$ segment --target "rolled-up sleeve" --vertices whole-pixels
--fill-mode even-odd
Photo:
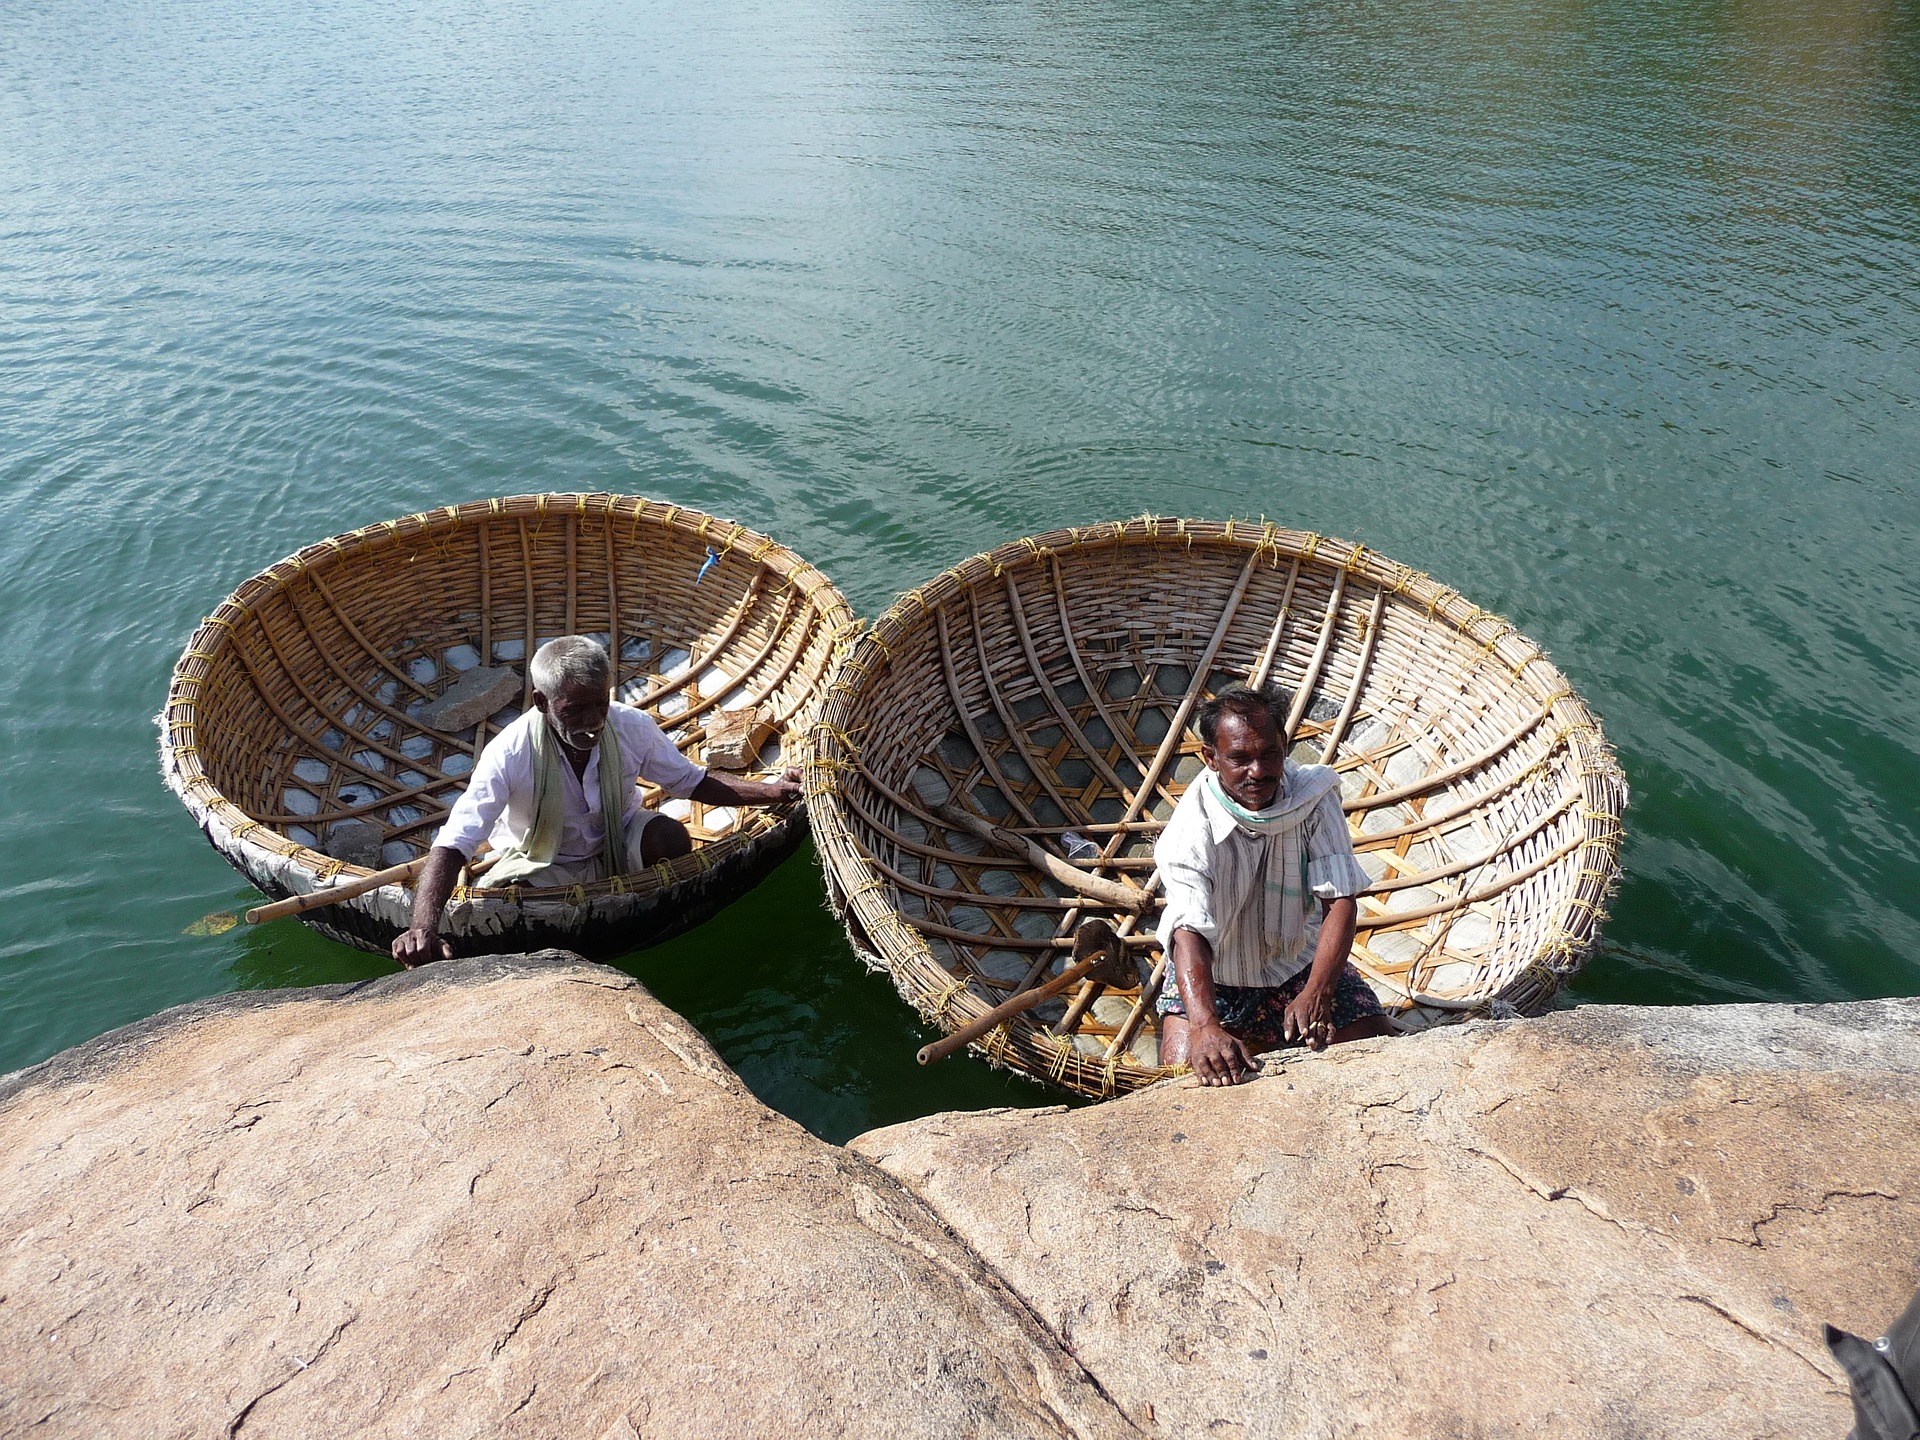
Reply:
[[[1360,895],[1371,882],[1355,856],[1338,788],[1322,796],[1309,820],[1307,828],[1307,881],[1312,894],[1324,901]]]
[[[1155,933],[1164,953],[1171,955],[1174,931],[1184,928],[1199,934],[1212,944],[1218,940],[1218,925],[1213,910],[1213,884],[1204,818],[1196,808],[1180,806],[1155,845],[1155,859],[1165,893],[1165,904]]]
[[[470,860],[480,843],[491,835],[498,819],[508,800],[509,788],[504,757],[506,748],[496,737],[496,743],[484,750],[466,788],[455,802],[433,842],[434,846],[455,849]]]

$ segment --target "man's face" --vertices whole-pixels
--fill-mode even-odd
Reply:
[[[557,696],[548,696],[538,691],[534,692],[534,704],[547,715],[549,722],[563,742],[576,749],[589,749],[596,745],[609,713],[611,697],[606,690],[584,685],[566,685]]]
[[[1273,719],[1267,714],[1252,722],[1232,711],[1220,715],[1213,746],[1202,745],[1202,759],[1218,776],[1223,791],[1238,804],[1250,810],[1262,810],[1275,802],[1284,773],[1285,751]]]

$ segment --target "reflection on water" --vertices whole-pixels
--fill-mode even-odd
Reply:
[[[238,985],[311,984],[379,970],[289,925],[182,938],[185,925],[235,904],[235,880],[156,785],[148,723],[182,640],[232,583],[310,539],[403,512],[527,488],[623,489],[712,509],[774,533],[834,575],[865,614],[962,555],[1025,532],[1142,512],[1261,515],[1350,537],[1434,573],[1539,638],[1605,719],[1635,786],[1624,884],[1604,952],[1573,998],[1657,1002],[1911,994],[1920,982],[1920,581],[1915,580],[1920,17],[1896,4],[1498,2],[1473,8],[1232,0],[1157,10],[1093,0],[958,7],[906,0],[675,7],[585,0],[427,12],[381,0],[319,6],[26,1],[0,11],[0,658],[0,900],[0,1066],[19,1064],[171,1003]],[[891,1071],[868,1025],[916,1031],[883,983],[861,975],[826,921],[795,938],[795,908],[820,916],[802,864],[692,938],[638,964],[692,1012],[762,1076],[763,1093],[833,1131],[910,1103],[980,1104],[1001,1083],[964,1060],[925,1076]]]
[[[254,990],[355,983],[397,973],[399,967],[388,958],[334,943],[292,918],[257,926],[241,925],[234,933],[237,942],[230,948],[231,989]]]
[[[885,978],[867,973],[850,958],[844,936],[825,905],[818,861],[810,845],[776,872],[755,895],[753,906],[737,905],[693,934],[619,962],[667,1004],[691,1020],[756,1093],[821,1136],[839,1142],[872,1128],[944,1109],[1066,1103],[1066,1098],[972,1060],[921,1068],[915,1053],[938,1033],[922,1025]]]

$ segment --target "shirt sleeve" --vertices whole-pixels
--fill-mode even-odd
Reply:
[[[1212,909],[1213,887],[1204,816],[1196,809],[1192,809],[1178,808],[1155,846],[1155,859],[1166,897],[1156,936],[1164,953],[1171,957],[1174,931],[1184,928],[1202,936],[1212,945],[1218,940],[1218,925]]]
[[[633,712],[639,743],[636,759],[638,776],[661,787],[675,798],[687,798],[706,776],[707,768],[684,755],[651,717],[635,708]]]
[[[506,772],[507,746],[503,736],[497,736],[483,751],[466,788],[455,802],[433,842],[434,847],[453,848],[470,860],[477,846],[492,834],[496,823],[508,800],[509,786]]]
[[[1308,856],[1307,877],[1310,891],[1323,901],[1356,896],[1368,888],[1371,881],[1357,860],[1352,845],[1351,836],[1341,804],[1341,791],[1336,787],[1322,796],[1309,820],[1306,835]]]

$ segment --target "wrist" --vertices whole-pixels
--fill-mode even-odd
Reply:
[[[1341,967],[1340,963],[1323,966],[1317,962],[1310,970],[1303,986],[1303,993],[1316,993],[1331,992],[1335,987]]]

